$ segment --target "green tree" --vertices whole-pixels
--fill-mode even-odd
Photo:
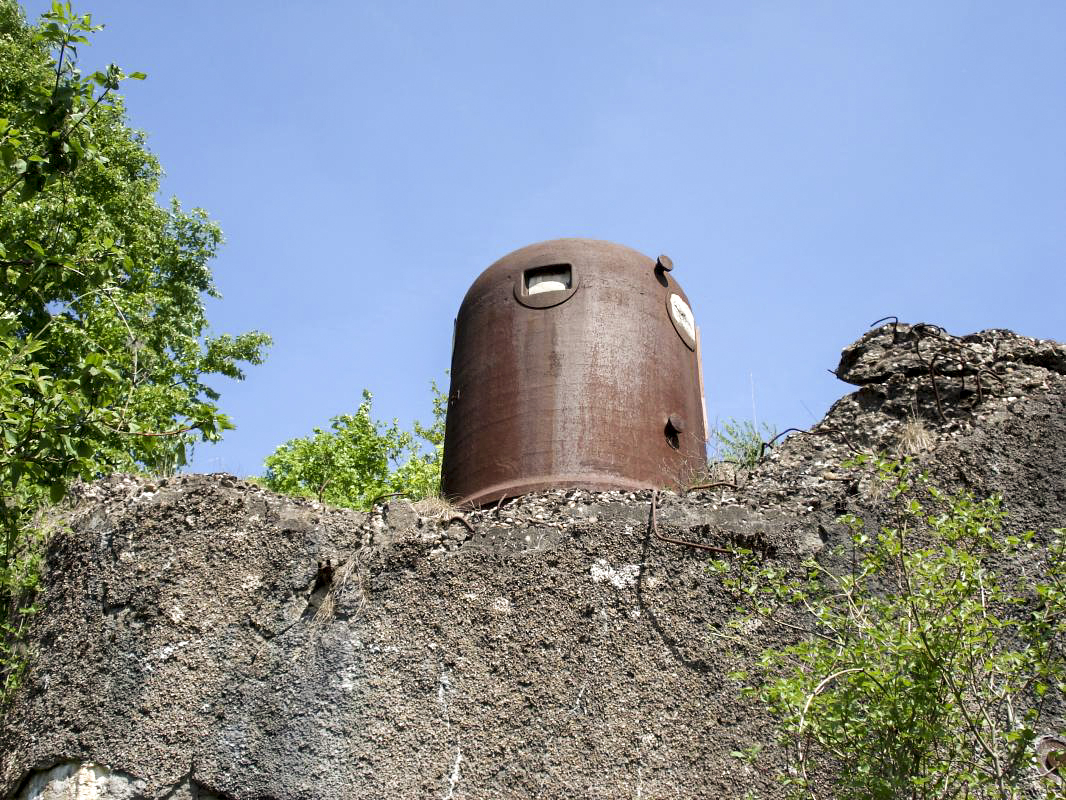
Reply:
[[[1012,798],[1024,796],[1034,759],[1033,743],[1048,700],[1066,693],[1066,663],[1062,649],[1066,636],[1066,531],[1056,529],[1046,547],[1036,546],[1033,533],[1005,533],[1000,498],[944,497],[906,463],[860,457],[856,467],[873,469],[885,485],[894,521],[874,534],[855,516],[843,518],[853,533],[846,558],[807,562],[798,576],[777,565],[713,563],[730,585],[752,600],[756,613],[809,633],[796,644],[764,653],[752,691],[779,715],[789,760],[789,783],[802,795],[848,798]],[[1027,564],[1025,570],[1009,570],[1010,562]]]
[[[242,378],[241,363],[259,363],[269,337],[257,332],[232,336],[208,336],[203,296],[216,296],[208,265],[222,239],[218,227],[200,210],[184,211],[176,201],[165,207],[155,202],[162,170],[138,133],[127,126],[117,90],[123,80],[144,78],[114,66],[83,76],[77,65],[78,52],[98,26],[57,1],[36,26],[30,26],[14,0],[0,0],[0,528],[0,600],[6,633],[0,667],[11,678],[10,639],[36,583],[35,535],[29,521],[41,502],[60,500],[72,478],[88,479],[120,469],[170,470],[183,463],[194,442],[215,440],[232,424],[216,405],[218,394],[204,380],[212,375]]]
[[[401,430],[396,419],[387,425],[372,418],[372,394],[364,389],[362,402],[355,413],[332,417],[330,430],[314,428],[311,436],[293,439],[281,445],[265,461],[266,471],[264,481],[268,488],[290,495],[312,497],[332,505],[368,510],[375,499],[395,491],[415,498],[435,495],[439,490],[446,398],[433,383],[434,423],[427,427],[415,422],[413,433]],[[428,452],[422,452],[422,442],[429,444]]]

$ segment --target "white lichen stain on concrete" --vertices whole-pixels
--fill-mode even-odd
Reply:
[[[737,626],[737,630],[744,635],[750,635],[763,626],[763,620],[759,618],[747,618],[741,620]]]
[[[352,665],[342,671],[340,677],[339,688],[345,692],[352,692],[356,687],[359,675],[358,670],[355,665]]]
[[[460,766],[462,758],[461,750],[457,745],[455,759],[451,775],[449,777],[449,784],[447,793],[444,800],[452,800],[456,788],[460,779]]]
[[[501,596],[494,599],[492,606],[492,610],[497,613],[504,614],[510,613],[512,607],[510,601],[506,598]]]
[[[605,559],[598,559],[589,570],[593,581],[598,583],[603,582],[609,582],[618,589],[630,588],[635,586],[641,570],[640,564],[628,564],[613,569]]]
[[[247,574],[241,584],[241,588],[246,591],[249,591],[257,589],[263,584],[260,576],[253,574]]]
[[[450,680],[447,674],[446,670],[442,670],[438,680],[438,689],[437,698],[442,710],[442,714],[446,724],[449,723],[448,715],[447,696],[447,692],[450,687]]]
[[[442,663],[439,667],[438,690],[437,697],[445,727],[446,735],[448,740],[452,740],[448,697],[448,693],[451,689],[451,681]],[[455,740],[455,755],[450,774],[448,776],[448,785],[442,800],[453,800],[457,788],[460,780],[460,767],[462,759],[461,745],[457,736]],[[431,649],[437,649],[431,645]]]
[[[158,661],[162,662],[167,660],[177,652],[190,645],[188,641],[181,641],[174,644],[167,645],[160,649],[156,657]]]
[[[571,710],[571,715],[585,714],[582,704],[584,696],[588,687],[588,681],[585,681],[579,691],[575,702]]]

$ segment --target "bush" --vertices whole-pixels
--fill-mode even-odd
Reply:
[[[754,469],[762,459],[764,452],[764,443],[774,439],[776,432],[773,427],[765,423],[758,427],[752,421],[731,419],[718,424],[712,434],[712,438],[718,459],[745,469]]]
[[[1066,693],[1066,666],[1061,648],[1066,637],[1066,531],[1056,529],[1046,551],[1036,546],[1033,533],[1006,534],[1000,497],[978,500],[965,493],[947,498],[907,464],[860,457],[854,467],[872,469],[886,486],[894,523],[874,533],[854,515],[842,518],[852,532],[844,569],[809,560],[798,575],[778,566],[759,565],[749,556],[734,563],[714,562],[713,569],[727,574],[727,583],[750,600],[747,610],[807,633],[797,644],[763,653],[750,691],[778,716],[790,764],[786,781],[797,794],[816,797],[819,786],[836,798],[1012,798],[1021,796],[1034,761],[1033,742],[1050,698]],[[1025,558],[1040,565],[1026,574],[1003,567]]]
[[[183,463],[195,442],[216,440],[233,424],[217,407],[218,394],[203,381],[209,375],[243,378],[241,363],[259,363],[269,338],[259,333],[209,337],[203,296],[216,296],[208,264],[221,241],[221,232],[202,210],[185,211],[175,202],[163,207],[156,200],[162,170],[139,133],[127,127],[118,88],[124,80],[145,78],[114,66],[86,75],[77,69],[77,52],[98,28],[66,3],[54,2],[36,26],[29,25],[14,0],[0,0],[0,629],[0,682],[5,698],[23,666],[17,641],[36,592],[41,535],[33,523],[40,506],[62,499],[72,479],[90,480],[116,470],[171,470]]]
[[[436,495],[439,490],[446,398],[433,383],[434,423],[427,428],[416,422],[413,433],[400,430],[397,420],[387,425],[372,418],[372,394],[364,389],[362,402],[355,413],[332,417],[329,431],[315,427],[311,436],[293,439],[281,445],[265,461],[264,484],[272,490],[296,496],[312,497],[332,505],[368,510],[376,499],[393,492],[419,498]],[[422,442],[429,444],[429,452],[422,452]]]

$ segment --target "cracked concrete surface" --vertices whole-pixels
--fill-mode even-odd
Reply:
[[[735,601],[706,567],[707,553],[658,541],[648,530],[650,492],[547,491],[466,515],[475,532],[424,517],[417,506],[397,500],[373,516],[280,497],[228,476],[189,476],[157,481],[120,475],[86,487],[49,542],[41,613],[32,621],[30,674],[0,723],[0,798],[67,800],[138,798],[185,800],[303,800],[356,797],[439,798],[709,798],[776,793],[772,720],[729,679],[783,635],[769,626],[752,626],[741,640],[728,634]],[[877,520],[877,498],[839,466],[854,449],[893,451],[905,441],[941,485],[1003,494],[1012,527],[1036,529],[1039,538],[1066,520],[1066,348],[997,330],[960,339],[899,324],[874,330],[845,351],[838,374],[861,388],[837,403],[820,425],[773,448],[764,463],[735,487],[660,496],[659,527],[671,536],[718,546],[757,546],[776,559],[793,559],[823,550],[845,535],[835,518],[846,511]],[[931,376],[925,366],[938,348],[956,360]],[[754,745],[764,746],[755,765],[731,756]],[[904,436],[906,424],[923,424],[924,437]]]

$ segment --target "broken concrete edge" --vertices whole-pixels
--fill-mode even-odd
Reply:
[[[980,423],[995,418],[1035,389],[1049,388],[1041,373],[1066,374],[1066,345],[1049,340],[1030,339],[1000,328],[959,337],[951,336],[936,325],[891,323],[865,333],[857,342],[843,350],[835,375],[861,389],[837,400],[823,419],[807,430],[787,429],[787,434],[765,448],[765,459],[752,471],[733,469],[731,477],[737,485],[687,493],[691,480],[660,489],[664,504],[678,503],[717,508],[733,506],[782,506],[781,500],[796,500],[799,488],[823,490],[844,477],[834,470],[858,455],[882,454],[897,458],[918,458]],[[371,533],[358,546],[379,546],[392,541],[387,532],[409,528],[426,529],[422,537],[432,556],[454,551],[470,538],[473,532],[449,529],[484,522],[503,529],[517,524],[547,521],[549,527],[562,528],[576,520],[554,521],[548,518],[566,502],[573,507],[575,498],[597,502],[650,503],[651,489],[545,489],[476,508],[456,509],[437,498],[415,501],[391,497],[368,512],[332,507],[309,498],[281,495],[225,472],[157,479],[121,474],[72,489],[73,513],[81,506],[151,499],[158,490],[215,481],[222,487],[257,493],[289,508],[278,520],[283,531],[303,528],[311,518],[360,528]],[[863,426],[871,395],[882,383],[895,395],[911,395],[904,408],[896,407],[875,425]],[[799,542],[798,552],[808,552],[810,542]],[[882,412],[888,392],[881,391]],[[808,436],[820,440],[812,448]],[[430,529],[440,530],[435,540]]]
[[[708,544],[750,543],[757,538],[781,558],[797,558],[815,553],[839,535],[833,525],[838,505],[869,490],[839,466],[858,452],[889,452],[912,457],[945,475],[940,456],[975,432],[1017,424],[1044,395],[1063,397],[1064,348],[1058,344],[1024,339],[1004,330],[948,340],[941,334],[910,335],[910,327],[899,325],[874,330],[844,352],[852,375],[857,368],[881,378],[860,384],[860,390],[839,400],[819,424],[770,448],[766,460],[733,487],[718,487],[685,495],[662,493],[661,525],[677,536]],[[96,522],[111,519],[125,526],[138,517],[133,511],[158,503],[197,498],[201,507],[212,507],[240,495],[242,520],[260,518],[284,538],[308,542],[302,562],[289,564],[281,580],[299,601],[286,619],[250,621],[264,641],[280,641],[295,624],[320,622],[338,610],[329,608],[331,588],[344,582],[344,571],[361,559],[377,559],[380,581],[418,561],[452,561],[457,555],[483,553],[507,559],[542,553],[598,533],[604,521],[640,532],[648,522],[652,493],[619,491],[601,493],[561,489],[521,497],[464,515],[474,532],[430,508],[404,500],[392,500],[372,514],[325,507],[313,501],[279,496],[228,475],[185,475],[159,482],[134,476],[115,476],[80,489],[64,523],[79,536],[102,529]],[[589,581],[620,592],[630,591],[641,576],[640,564],[595,557],[587,566]],[[990,470],[975,470],[975,491],[998,490],[995,463]],[[60,761],[74,763],[96,754],[90,748],[62,748]],[[189,512],[176,520],[191,532],[200,526],[195,503],[188,502]],[[937,368],[937,354],[954,354],[958,363],[953,373]],[[8,772],[5,779],[24,783],[35,779],[25,761],[18,777]],[[705,560],[707,554],[680,549],[678,558]],[[934,366],[932,370],[907,367],[919,356]],[[177,792],[183,784],[159,784],[160,791]],[[924,430],[921,437],[907,431],[916,424]],[[316,532],[328,528],[334,535],[320,538]],[[985,370],[981,390],[975,380]]]

